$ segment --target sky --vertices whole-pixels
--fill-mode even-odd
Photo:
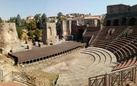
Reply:
[[[51,16],[56,16],[58,12],[62,12],[63,14],[74,13],[80,13],[87,14],[91,13],[91,15],[99,15],[104,14],[106,13],[106,9],[107,5],[122,4],[130,5],[131,6],[137,4],[137,0],[0,0],[0,16],[3,20],[7,20],[11,17],[16,17],[18,13],[21,17],[22,18],[26,18],[28,16],[33,16],[40,13],[41,14],[45,13],[48,17]]]

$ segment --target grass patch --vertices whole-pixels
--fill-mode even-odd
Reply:
[[[39,69],[40,70],[36,69],[38,70],[33,70],[33,71],[26,73],[29,75],[37,78],[43,80],[48,84],[50,85],[54,83],[53,82],[59,77],[59,74],[50,73],[44,72],[43,71]]]

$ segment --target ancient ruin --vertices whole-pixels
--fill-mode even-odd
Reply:
[[[66,20],[61,21],[60,32],[57,31],[56,26],[57,17],[50,17],[50,21],[45,24],[42,33],[42,42],[45,44],[41,47],[35,46],[32,45],[32,50],[28,49],[24,51],[20,51],[22,45],[19,40],[17,35],[16,28],[14,23],[0,23],[0,34],[1,32],[0,41],[1,53],[7,54],[8,52],[8,57],[12,58],[13,60],[8,59],[0,60],[0,66],[3,70],[0,70],[0,78],[1,82],[6,81],[18,82],[22,85],[33,86],[136,86],[137,84],[137,41],[137,5],[132,6],[121,4],[116,5],[111,5],[107,6],[107,14],[100,16],[95,16],[79,14],[74,13],[66,15]],[[11,64],[17,65],[14,68]],[[63,38],[58,38],[60,34]],[[0,57],[4,58],[4,55],[1,55]],[[3,68],[7,65],[7,69]]]
[[[20,47],[21,47],[19,39],[17,33],[15,23],[1,23],[0,26],[0,35],[1,33],[0,39],[0,43],[1,53],[7,54],[7,53],[11,51],[11,52],[15,52],[20,51]]]

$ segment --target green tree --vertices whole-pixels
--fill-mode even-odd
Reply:
[[[21,26],[21,18],[19,14],[18,14],[16,18],[15,22],[18,28],[19,27]]]
[[[62,38],[62,17],[63,15],[60,11],[57,15],[58,20],[56,24],[57,34],[58,36],[59,34],[59,38]]]
[[[57,15],[57,17],[59,21],[66,20],[66,18],[60,11]]]
[[[41,22],[43,23],[47,22],[47,18],[45,14],[46,13],[44,13],[41,18]]]
[[[60,11],[57,15],[58,19],[60,19],[60,21],[63,15]]]
[[[28,24],[23,18],[21,21],[21,26],[23,29],[27,29],[28,28]]]
[[[1,17],[0,18],[0,23],[4,22],[3,21]]]
[[[36,24],[37,23],[33,21],[28,24],[28,29],[31,30],[35,30],[37,28]]]
[[[17,33],[19,38],[21,39],[23,31],[22,32],[22,28],[17,27]]]
[[[34,17],[36,25],[37,28],[41,29],[41,14],[36,14]]]
[[[35,37],[35,39],[36,41],[40,39],[42,32],[41,34],[41,30],[37,29],[36,29],[34,33]]]
[[[9,23],[10,22],[15,22],[16,21],[16,17],[10,17]]]
[[[29,38],[30,39],[34,39],[34,31],[33,30],[29,30],[28,34]]]
[[[41,18],[41,14],[36,14],[34,17],[35,21],[38,22],[39,22]]]
[[[58,28],[61,24],[62,18],[63,15],[60,11],[57,15],[58,20],[56,24]]]

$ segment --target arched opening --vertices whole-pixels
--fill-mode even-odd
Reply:
[[[109,20],[108,19],[106,25],[109,26],[111,25],[111,21]]]
[[[121,26],[122,25],[126,25],[127,20],[125,16],[122,20]]]
[[[129,21],[129,25],[131,26],[135,25],[136,19],[135,18],[131,18]]]
[[[101,24],[99,18],[97,21],[97,26],[101,26],[99,25]]]
[[[114,26],[118,26],[119,21],[117,20],[119,19],[115,19],[113,23]]]
[[[83,37],[82,34],[83,36],[84,29],[80,29],[78,30],[78,34],[77,38],[78,36],[78,41],[82,41]]]

